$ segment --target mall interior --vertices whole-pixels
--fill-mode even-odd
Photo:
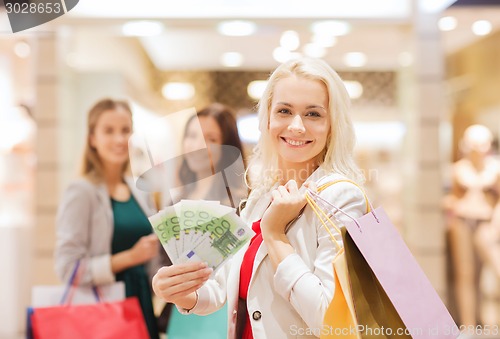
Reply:
[[[474,190],[476,203],[488,195],[489,209],[500,211],[500,180],[486,184],[488,174],[484,168],[466,167],[464,177],[468,184],[457,184],[455,164],[467,156],[464,133],[472,124],[486,126],[474,137],[486,139],[490,146],[483,155],[495,167],[500,160],[498,145],[500,133],[500,0],[391,0],[309,1],[261,0],[247,1],[191,0],[181,1],[81,0],[72,10],[54,20],[30,29],[12,34],[5,7],[0,9],[0,338],[24,338],[27,308],[31,303],[32,286],[61,284],[54,271],[55,219],[62,192],[77,175],[86,131],[86,113],[97,100],[106,97],[125,99],[131,104],[135,130],[158,135],[159,142],[175,144],[190,113],[212,102],[220,102],[233,107],[247,157],[259,137],[255,107],[270,72],[283,62],[301,55],[323,59],[336,70],[344,81],[352,100],[351,111],[357,138],[355,156],[366,177],[365,187],[373,205],[383,207],[458,324],[500,326],[500,271],[494,260],[500,256],[500,219],[462,216],[462,226],[455,224],[454,204],[469,190]],[[480,227],[488,227],[488,237],[477,237]],[[454,196],[454,185],[460,185],[462,196]],[[177,112],[178,119],[164,119]]]

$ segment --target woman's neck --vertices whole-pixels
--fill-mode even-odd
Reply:
[[[103,168],[104,182],[105,180],[107,186],[109,187],[113,187],[123,182],[123,166],[121,165],[117,165],[105,164],[104,163]]]
[[[129,200],[131,195],[130,190],[126,183],[124,182],[123,173],[123,166],[108,165],[103,167],[104,171],[104,178],[107,189],[110,197],[115,200],[125,202]]]
[[[299,188],[305,181],[306,181],[319,166],[316,165],[316,161],[313,161],[305,163],[293,163],[285,162],[280,160],[278,163],[278,180],[281,185],[285,184],[290,180],[295,180]]]

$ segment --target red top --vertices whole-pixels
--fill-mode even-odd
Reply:
[[[248,289],[252,274],[253,267],[256,255],[257,252],[263,240],[260,225],[261,219],[252,224],[252,228],[255,233],[254,237],[250,240],[250,244],[244,256],[240,270],[239,298],[246,300],[248,295]],[[243,333],[242,339],[253,339],[253,335],[248,312],[247,311],[246,317],[246,321]]]

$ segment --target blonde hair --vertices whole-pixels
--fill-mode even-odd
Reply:
[[[324,84],[327,90],[329,99],[328,110],[331,118],[330,130],[325,149],[319,159],[318,165],[328,172],[337,172],[359,183],[364,183],[363,175],[355,163],[353,157],[353,152],[355,144],[355,133],[349,112],[350,106],[350,99],[342,80],[336,72],[324,61],[311,58],[302,58],[287,62],[279,66],[271,75],[258,105],[259,128],[261,136],[250,161],[248,169],[249,182],[251,190],[267,191],[277,180],[279,173],[277,152],[273,147],[268,127],[270,116],[270,111],[276,83],[285,78],[293,76],[306,79],[318,81]]]
[[[123,110],[132,116],[131,108],[127,102],[123,101],[107,98],[99,101],[89,110],[87,118],[87,132],[86,141],[83,154],[80,175],[86,177],[95,182],[103,180],[104,176],[102,164],[96,149],[92,146],[90,141],[98,121],[102,114],[107,111],[114,110]],[[129,165],[129,160],[124,165],[122,171],[122,175],[128,171]]]

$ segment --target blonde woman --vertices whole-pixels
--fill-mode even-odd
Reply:
[[[129,164],[128,140],[132,132],[132,113],[127,102],[105,99],[96,103],[89,111],[86,140],[81,177],[69,185],[62,198],[57,215],[57,241],[55,254],[56,272],[62,281],[67,281],[78,259],[85,268],[81,281],[83,285],[99,285],[112,283],[118,280],[125,282],[127,296],[138,296],[151,338],[159,338],[152,306],[149,278],[145,266],[158,252],[158,241],[155,235],[151,235],[152,229],[146,216],[152,213],[148,197],[135,190],[132,179],[126,175]]]
[[[333,297],[335,287],[332,264],[337,249],[310,208],[306,207],[299,217],[300,212],[306,204],[304,188],[344,178],[362,182],[362,176],[353,161],[354,133],[349,113],[349,97],[341,79],[325,62],[317,59],[299,59],[282,64],[272,74],[259,104],[259,113],[261,137],[249,167],[251,174],[251,192],[241,217],[250,224],[257,234],[247,249],[239,252],[210,280],[211,270],[202,263],[191,263],[161,268],[153,279],[153,287],[156,294],[173,303],[184,313],[208,314],[228,304],[228,338],[312,338],[320,334],[325,313]],[[350,183],[337,183],[321,192],[321,196],[354,217],[359,217],[366,211],[362,192]],[[343,222],[347,218],[337,212],[336,217]],[[335,234],[340,241],[342,236]]]

